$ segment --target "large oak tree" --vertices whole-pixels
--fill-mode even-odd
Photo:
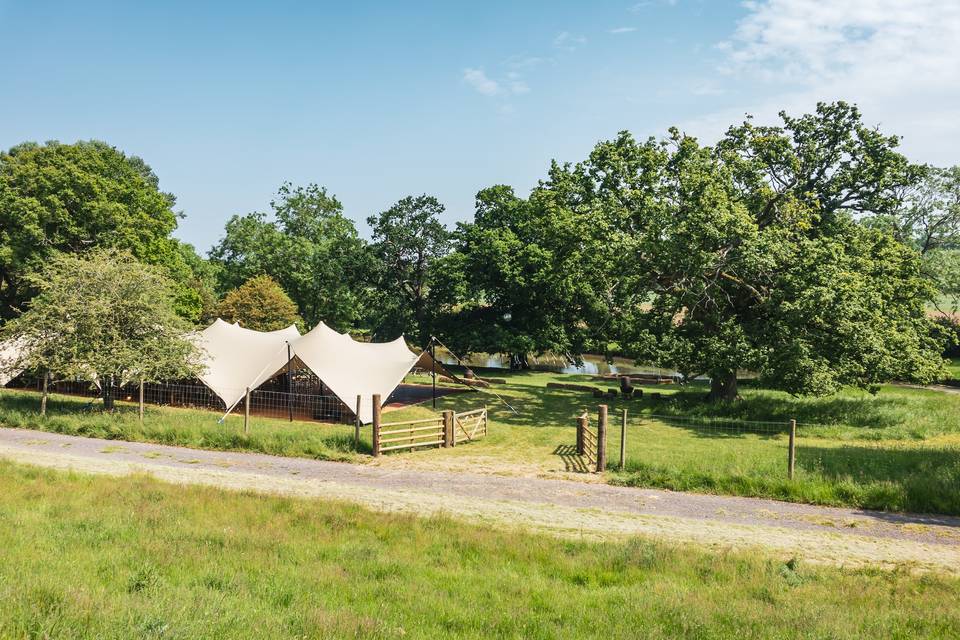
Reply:
[[[781,126],[758,126],[750,120],[729,130],[716,147],[706,147],[673,129],[667,141],[636,142],[628,133],[598,145],[587,161],[567,170],[566,184],[578,185],[562,199],[570,210],[602,211],[608,224],[625,232],[621,248],[630,259],[624,282],[639,303],[625,310],[623,340],[639,358],[678,368],[686,376],[708,375],[712,381],[712,398],[735,398],[737,370],[755,370],[767,385],[800,394],[826,394],[848,384],[866,388],[891,379],[930,381],[943,365],[923,306],[933,293],[916,252],[890,235],[858,223],[859,216],[884,214],[897,206],[900,191],[916,181],[921,172],[896,151],[898,140],[865,126],[856,107],[839,103],[819,106],[816,112],[796,119],[783,114]],[[609,276],[614,283],[621,275],[612,271]]]

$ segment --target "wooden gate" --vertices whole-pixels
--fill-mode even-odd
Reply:
[[[586,458],[587,467],[594,469],[598,472],[603,472],[606,468],[606,439],[607,417],[607,405],[599,405],[596,427],[591,429],[589,415],[585,410],[577,419],[577,441],[576,446],[577,454]]]
[[[484,408],[462,413],[454,413],[452,418],[454,419],[452,445],[475,440],[487,435],[487,410],[485,406]]]
[[[400,422],[377,424],[379,428],[375,430],[374,455],[378,455],[381,452],[400,449],[410,449],[427,446],[442,446],[445,442],[445,426],[443,417]]]
[[[471,442],[486,436],[488,424],[487,409],[483,408],[461,413],[450,411],[444,411],[442,416],[425,419],[384,423],[380,423],[380,412],[375,410],[373,414],[373,430],[372,439],[373,455],[378,456],[383,452],[404,449],[414,449],[422,447],[452,447],[465,442]]]

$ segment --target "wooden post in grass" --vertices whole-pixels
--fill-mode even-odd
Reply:
[[[619,470],[622,471],[625,467],[626,434],[627,428],[627,408],[622,408],[621,424],[620,443],[620,447]]]
[[[442,412],[443,420],[443,444],[444,448],[448,448],[453,447],[455,442],[454,425],[454,412],[451,410],[445,410]]]
[[[45,418],[46,413],[48,393],[48,385],[50,374],[48,370],[43,376],[42,390],[41,405],[40,415]]]
[[[356,401],[355,422],[355,426],[354,441],[355,449],[359,449],[359,445],[361,432],[361,424],[360,413],[362,397],[361,395],[357,395]]]
[[[584,455],[585,451],[584,440],[584,435],[587,428],[588,417],[585,410],[577,419],[577,426],[576,447],[577,455]]]
[[[139,420],[142,425],[144,418],[144,379],[141,375],[139,382]]]
[[[244,435],[248,434],[249,430],[250,404],[250,388],[246,387],[245,391],[244,412]]]
[[[381,414],[381,398],[379,394],[374,394],[372,397],[372,447],[374,457],[378,457],[381,455],[380,448],[380,436]]]
[[[789,423],[789,438],[788,461],[788,478],[793,481],[795,469],[795,449],[796,427],[796,419],[791,419]]]
[[[607,434],[608,412],[608,406],[604,404],[598,407],[597,447],[597,460],[596,471],[601,472],[605,471],[606,465],[606,452]]]

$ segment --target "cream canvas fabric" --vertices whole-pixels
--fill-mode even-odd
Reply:
[[[355,341],[348,334],[340,334],[321,322],[318,326],[292,343],[294,353],[333,393],[351,409],[355,409],[357,395],[361,396],[360,420],[366,424],[372,420],[372,395],[379,394],[384,403],[418,360],[419,356],[410,351],[402,337],[388,343],[368,343]]]
[[[22,340],[15,338],[10,340],[0,343],[0,386],[4,386],[20,374],[23,370],[21,360]]]
[[[218,319],[209,327],[193,335],[195,342],[203,351],[202,360],[205,370],[199,377],[225,404],[228,411],[243,399],[247,387],[253,390],[285,368],[288,358],[287,344],[290,343],[290,354],[304,364],[351,410],[355,409],[357,395],[362,397],[360,419],[365,423],[372,421],[372,395],[379,394],[383,403],[418,361],[419,356],[410,351],[402,337],[387,343],[367,343],[355,341],[348,334],[340,334],[322,323],[302,337],[295,326],[272,332],[258,332]]]
[[[262,332],[249,329],[217,319],[211,326],[195,334],[195,342],[202,351],[201,361],[205,368],[199,377],[231,410],[243,397],[248,386],[252,391],[280,371],[287,363],[287,342],[293,343],[301,335],[295,325],[273,332]]]

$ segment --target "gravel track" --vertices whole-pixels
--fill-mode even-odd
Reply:
[[[755,548],[817,562],[851,566],[898,566],[960,573],[960,518],[890,513],[797,504],[760,499],[682,493],[559,480],[389,468],[385,466],[341,463],[249,453],[212,451],[69,436],[35,431],[0,428],[0,457],[26,464],[98,474],[119,475],[145,473],[169,482],[355,502],[376,510],[431,515],[441,514],[477,522],[511,526],[558,535],[602,539],[641,535],[675,542],[694,543],[719,548]]]

